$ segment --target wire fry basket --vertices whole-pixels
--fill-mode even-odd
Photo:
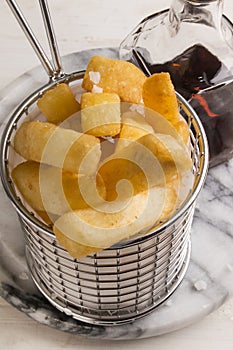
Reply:
[[[193,164],[194,183],[191,193],[181,207],[169,220],[145,235],[118,244],[93,255],[80,259],[73,259],[65,249],[60,246],[51,228],[37,218],[23,202],[18,195],[11,178],[12,158],[11,160],[12,142],[17,128],[34,108],[37,100],[47,91],[56,85],[64,82],[71,85],[79,84],[83,76],[83,72],[63,73],[59,62],[56,45],[53,63],[57,60],[58,64],[51,67],[45,64],[44,53],[39,49],[39,54],[46,70],[52,76],[48,84],[36,91],[22,102],[12,115],[3,133],[1,145],[1,176],[4,188],[16,210],[25,236],[26,248],[26,257],[31,275],[36,285],[51,304],[61,311],[83,322],[100,325],[116,325],[130,322],[149,313],[171,295],[182,281],[189,263],[191,246],[190,241],[190,232],[195,206],[195,201],[202,186],[207,172],[208,158],[208,149],[206,137],[201,124],[195,113],[183,98],[177,94],[181,113],[188,123],[190,131],[190,142]],[[41,0],[42,7],[49,34],[50,41],[54,43],[54,39],[49,15],[46,2]],[[28,27],[14,2],[8,0],[21,25],[28,33]],[[35,39],[31,34],[32,40],[35,44]]]

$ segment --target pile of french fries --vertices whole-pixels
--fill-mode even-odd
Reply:
[[[45,93],[38,101],[37,105],[46,121],[35,120],[23,122],[15,133],[13,148],[25,160],[12,169],[11,176],[16,187],[22,197],[34,212],[45,222],[52,225],[55,234],[60,244],[75,258],[83,257],[109,247],[140,232],[144,232],[170,216],[180,204],[179,193],[183,175],[192,170],[192,161],[188,150],[189,134],[188,125],[179,113],[179,108],[173,86],[168,73],[155,74],[147,78],[138,68],[129,62],[98,56],[93,56],[89,62],[82,83],[83,93],[77,98],[68,84],[62,83]],[[81,125],[81,130],[69,126]],[[67,123],[72,117],[72,123]]]

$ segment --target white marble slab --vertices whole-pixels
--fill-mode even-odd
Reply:
[[[43,324],[72,333],[100,339],[126,339],[145,338],[170,332],[196,322],[220,306],[227,298],[233,294],[233,210],[233,160],[227,163],[210,170],[203,190],[200,195],[192,229],[192,250],[190,266],[182,283],[170,299],[148,316],[124,326],[109,327],[93,326],[81,323],[55,310],[40,294],[35,287],[30,278],[24,256],[24,239],[15,212],[1,188],[0,195],[0,295],[22,312]],[[46,82],[47,78],[40,67],[26,73],[0,92],[0,104],[2,111],[1,115],[9,116],[14,107],[30,92]],[[81,54],[70,54],[63,59],[66,72],[85,68],[90,56],[100,53],[115,58],[116,50],[106,49],[97,51],[90,50]],[[1,124],[5,125],[5,120],[1,120]]]

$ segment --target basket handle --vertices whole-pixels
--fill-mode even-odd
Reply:
[[[19,7],[15,0],[6,0],[6,1],[19,24],[22,29],[40,61],[46,72],[50,78],[55,79],[64,75],[57,43],[49,10],[47,0],[38,0],[39,2],[44,24],[49,44],[52,61],[51,62],[37,39]]]

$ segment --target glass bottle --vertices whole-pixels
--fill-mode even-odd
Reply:
[[[233,111],[233,91],[233,25],[223,14],[223,0],[173,0],[170,9],[153,14],[142,20],[120,45],[120,58],[132,62],[140,67],[147,75],[158,72],[165,71],[169,72],[176,90],[180,93],[193,105],[203,122],[209,142],[210,149],[211,165],[215,165],[233,156]]]

